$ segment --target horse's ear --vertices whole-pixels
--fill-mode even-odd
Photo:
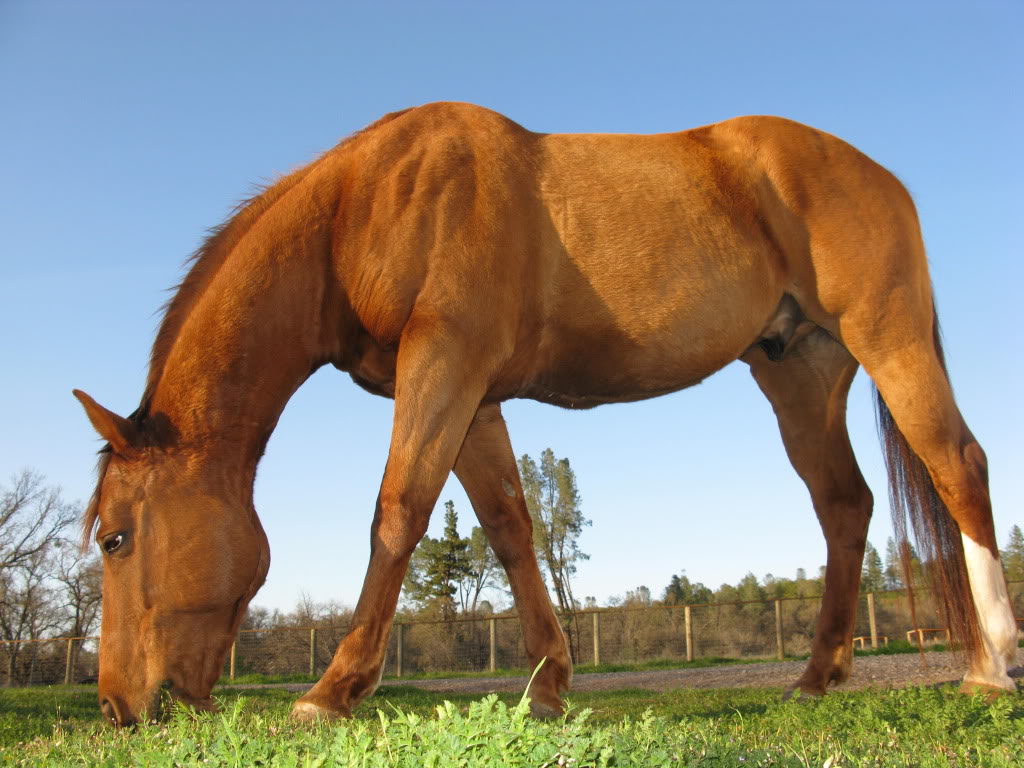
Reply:
[[[81,402],[92,425],[103,439],[107,440],[115,453],[123,454],[135,444],[138,436],[138,430],[135,424],[103,407],[87,394],[79,390],[73,390],[74,396]]]

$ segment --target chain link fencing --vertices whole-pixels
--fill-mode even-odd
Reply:
[[[24,641],[0,641],[0,685],[15,687],[41,685],[95,683],[98,675],[98,637],[79,638],[54,638]]]

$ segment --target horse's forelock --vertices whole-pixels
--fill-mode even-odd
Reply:
[[[93,536],[99,517],[100,491],[104,477],[113,453],[110,445],[106,444],[99,452],[99,458],[97,464],[97,480],[96,487],[84,512],[81,521],[81,547],[84,553],[91,545]]]

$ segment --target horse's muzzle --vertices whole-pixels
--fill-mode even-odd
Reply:
[[[124,704],[113,697],[103,697],[100,702],[101,713],[106,721],[118,727],[133,726],[139,721],[130,712]]]
[[[163,682],[153,693],[141,716],[134,714],[126,704],[115,696],[105,696],[101,698],[100,708],[105,720],[120,728],[137,725],[144,717],[147,722],[158,722],[170,716],[175,703],[179,702],[198,711],[215,712],[220,708],[211,697],[198,697],[188,693],[168,679]]]

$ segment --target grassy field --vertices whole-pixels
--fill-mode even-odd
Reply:
[[[1024,766],[1024,696],[1005,696],[993,702],[962,696],[952,686],[880,692],[833,693],[821,700],[781,702],[779,690],[754,689],[605,692],[573,695],[571,715],[558,721],[538,722],[529,719],[518,695],[486,697],[434,694],[403,686],[386,686],[364,704],[353,721],[333,725],[295,726],[287,718],[294,695],[275,689],[223,693],[221,714],[198,715],[181,710],[167,723],[116,732],[99,721],[94,687],[79,686],[0,691],[0,763],[12,765],[295,766],[582,766],[904,766]]]
[[[676,659],[658,659],[634,663],[576,664],[573,668],[573,675],[650,670],[705,668],[741,664],[761,663],[766,659],[740,659],[721,657],[704,657],[689,662]],[[404,681],[421,680],[488,678],[507,677],[528,677],[533,670],[522,668],[506,668],[493,671],[436,671],[407,674],[400,678],[388,675],[383,678],[385,684],[401,685]],[[224,676],[218,681],[218,685],[241,685],[291,683],[315,683],[320,677],[306,674],[274,675],[253,674],[237,675],[234,681]]]
[[[710,656],[689,661],[673,658],[655,659],[641,662],[629,663],[574,664],[574,675],[668,669],[692,669],[744,664],[754,664],[775,660],[771,658],[735,658]],[[532,670],[524,668],[509,668],[492,671],[441,671],[407,674],[400,678],[385,676],[384,680],[396,684],[410,680],[504,677],[519,677],[528,676]],[[224,677],[219,680],[220,685],[239,685],[293,683],[315,683],[320,677],[299,673],[286,675],[244,674],[236,676],[234,680]],[[874,650],[854,650],[854,656],[872,656],[902,654],[917,654],[919,650],[916,645],[900,640]],[[927,647],[926,652],[946,651],[946,646],[939,644]],[[786,661],[803,660],[809,658],[808,654],[786,656]]]

